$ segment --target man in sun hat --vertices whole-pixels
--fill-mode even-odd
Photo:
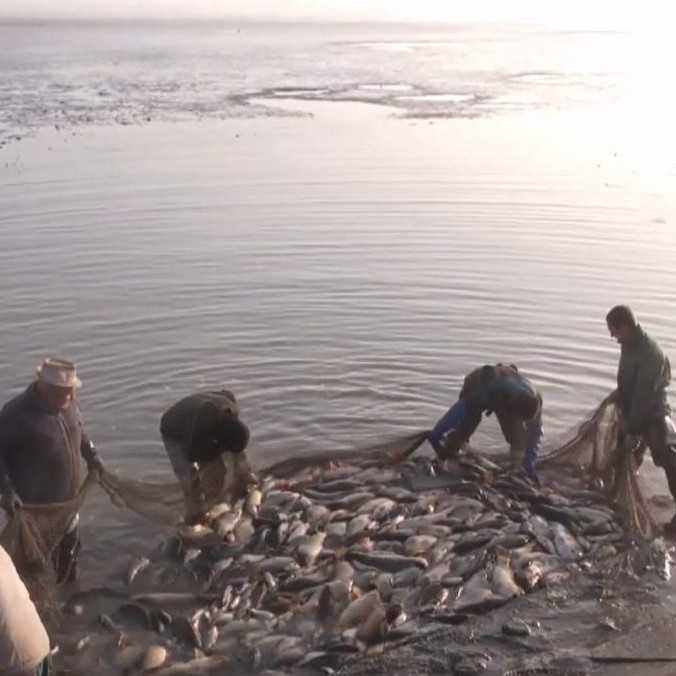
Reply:
[[[36,379],[24,391],[6,403],[0,412],[0,481],[1,505],[10,516],[24,504],[45,504],[65,502],[75,497],[81,484],[81,455],[90,471],[99,472],[103,467],[93,444],[84,431],[76,393],[81,384],[73,362],[59,358],[46,358],[36,370]],[[80,546],[78,529],[79,515],[76,514],[68,526],[65,535],[54,551],[53,560],[58,582],[73,581],[77,574],[77,558]]]
[[[166,410],[161,419],[160,429],[165,447],[174,471],[184,493],[185,507],[185,524],[195,525],[204,519],[210,503],[219,498],[236,499],[245,495],[248,485],[256,481],[244,453],[249,440],[249,429],[239,418],[239,407],[233,393],[226,389],[196,392],[185,397]]]

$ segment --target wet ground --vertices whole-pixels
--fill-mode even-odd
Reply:
[[[676,673],[676,646],[673,642],[674,613],[663,605],[663,585],[644,581],[609,584],[584,575],[560,587],[548,589],[517,599],[504,608],[471,619],[459,627],[429,626],[416,638],[383,654],[360,658],[339,671],[340,676],[361,676],[384,673],[392,675],[417,674],[484,674],[494,676],[528,676],[533,675],[567,676],[593,674],[608,676],[638,674],[659,676]],[[529,630],[528,636],[510,636],[506,626],[521,623]],[[627,663],[610,663],[613,658],[631,658]],[[656,658],[673,658],[674,662],[649,662]]]

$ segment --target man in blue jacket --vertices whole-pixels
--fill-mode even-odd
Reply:
[[[480,367],[466,376],[458,400],[436,424],[428,438],[438,456],[443,460],[455,456],[476,430],[481,421],[483,413],[495,413],[506,441],[510,444],[511,468],[524,470],[529,477],[536,479],[535,464],[543,434],[542,425],[542,397],[529,380],[522,375],[514,365],[497,364]]]

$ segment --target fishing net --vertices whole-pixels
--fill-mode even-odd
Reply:
[[[596,484],[604,487],[609,497],[623,516],[628,530],[648,537],[654,533],[655,526],[637,481],[635,454],[617,449],[617,411],[610,394],[577,425],[567,433],[548,443],[537,465],[542,468],[565,466],[585,472]],[[364,447],[329,451],[294,456],[259,470],[259,477],[291,478],[298,479],[301,473],[321,471],[326,465],[336,462],[355,462],[364,467],[401,462],[427,440],[428,431],[420,430]],[[115,505],[129,509],[159,525],[176,526],[182,521],[184,510],[184,498],[182,489],[177,481],[157,483],[126,478],[108,471],[102,471],[100,483]],[[225,466],[231,455],[226,454],[199,469],[198,479],[207,506],[232,499],[238,495],[238,475],[248,468],[248,463],[233,467]]]
[[[259,472],[261,476],[270,476],[281,478],[295,476],[301,471],[309,467],[320,467],[328,463],[340,461],[358,461],[360,465],[365,467],[380,464],[391,464],[400,462],[411,454],[427,440],[428,430],[411,433],[357,449],[337,450],[327,451],[290,458],[266,467]]]
[[[618,444],[618,414],[614,399],[614,393],[611,393],[575,428],[564,437],[565,441],[557,446],[549,445],[549,451],[544,453],[538,462],[538,468],[570,466],[586,472],[595,485],[603,486],[609,499],[623,517],[627,531],[646,537],[652,537],[656,531],[656,525],[650,514],[648,507],[637,480],[637,459],[634,451]]]
[[[131,479],[103,469],[100,478],[100,484],[116,507],[129,509],[141,516],[159,525],[174,527],[181,523],[185,512],[183,489],[178,481],[154,482]],[[192,480],[197,486],[207,509],[221,502],[232,502],[246,495],[248,482],[252,472],[245,454],[232,454],[228,453],[200,466]]]
[[[159,525],[175,526],[181,522],[184,514],[184,495],[178,481],[157,483],[131,479],[105,470],[101,474],[101,485],[116,506],[129,509]],[[391,463],[399,461],[412,453],[426,440],[427,431],[419,431],[362,448],[338,451],[329,451],[290,458],[259,470],[260,477],[272,476],[278,478],[290,477],[307,468],[317,469],[329,463],[337,461],[358,460],[361,465]],[[246,492],[247,476],[251,470],[243,454],[236,456],[227,454],[199,468],[198,479],[207,508],[222,501],[231,501]]]
[[[184,509],[184,497],[180,486],[176,481],[159,483],[143,481],[122,477],[115,473],[105,470],[101,474],[101,485],[116,507],[130,509],[141,516],[161,525],[172,526],[177,524],[181,519]]]
[[[89,474],[75,497],[67,502],[43,504],[25,504],[14,513],[0,534],[0,543],[11,557],[18,572],[25,584],[44,621],[51,622],[57,615],[57,605],[55,597],[56,575],[52,561],[52,555],[66,533],[92,485],[96,482],[96,474]]]
[[[608,496],[623,516],[628,531],[648,537],[654,534],[655,526],[636,479],[636,454],[617,448],[617,412],[611,394],[578,425],[567,434],[550,443],[537,464],[542,469],[567,467],[581,469],[606,489]],[[15,514],[0,535],[0,542],[11,555],[35,602],[44,610],[51,607],[55,578],[50,558],[98,476],[90,473],[75,497],[68,502],[44,505],[26,505]],[[259,470],[259,477],[298,478],[299,473],[318,471],[335,462],[354,462],[363,467],[388,465],[403,461],[427,439],[428,431],[420,430],[364,447],[347,450],[335,450],[292,457]],[[129,509],[159,525],[173,527],[181,523],[184,512],[184,493],[178,481],[152,482],[127,478],[104,469],[97,478],[115,506]],[[240,494],[250,468],[243,453],[238,461],[226,454],[199,469],[197,476],[207,508],[218,502],[230,500]]]

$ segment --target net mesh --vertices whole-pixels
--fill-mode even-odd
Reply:
[[[160,525],[172,526],[179,521],[183,512],[183,494],[177,482],[154,483],[122,477],[115,473],[105,470],[101,474],[101,486],[108,495],[114,505],[120,508],[126,508]]]
[[[174,526],[182,520],[184,499],[183,492],[178,482],[150,482],[131,479],[106,470],[101,473],[100,483],[115,506],[128,509],[160,525]],[[290,458],[259,470],[260,477],[273,476],[279,478],[290,477],[309,467],[315,468],[334,461],[359,459],[363,463],[397,462],[416,450],[426,439],[427,431],[419,431],[358,449],[324,452]],[[200,469],[198,478],[207,508],[222,501],[228,501],[242,494],[242,484],[246,484],[246,475],[251,471],[247,461],[242,461],[229,468],[220,457]]]
[[[122,508],[127,508],[157,524],[167,526],[175,526],[182,520],[184,513],[184,493],[178,481],[153,482],[130,479],[104,469],[100,476],[100,484],[115,506]],[[234,458],[218,458],[200,467],[196,478],[207,508],[224,501],[231,501],[246,494],[246,482],[251,469],[245,457],[242,453]]]
[[[55,594],[56,576],[52,561],[52,555],[66,533],[72,521],[83,503],[88,492],[96,481],[96,475],[89,473],[75,497],[67,502],[43,504],[25,504],[14,513],[0,534],[0,543],[11,557],[32,598],[45,622],[53,622],[58,615]]]
[[[271,476],[281,478],[292,477],[307,468],[332,462],[341,461],[359,460],[362,465],[366,466],[370,464],[384,463],[388,464],[400,462],[414,452],[427,439],[428,431],[423,430],[399,436],[380,442],[357,449],[325,451],[291,458],[273,464],[260,471],[261,476]]]
[[[537,464],[540,468],[569,466],[585,471],[595,485],[603,487],[608,498],[623,518],[627,532],[650,538],[656,534],[657,529],[637,480],[638,464],[634,453],[618,444],[618,413],[612,392],[577,426],[566,435],[563,443],[556,445],[543,455]]]

